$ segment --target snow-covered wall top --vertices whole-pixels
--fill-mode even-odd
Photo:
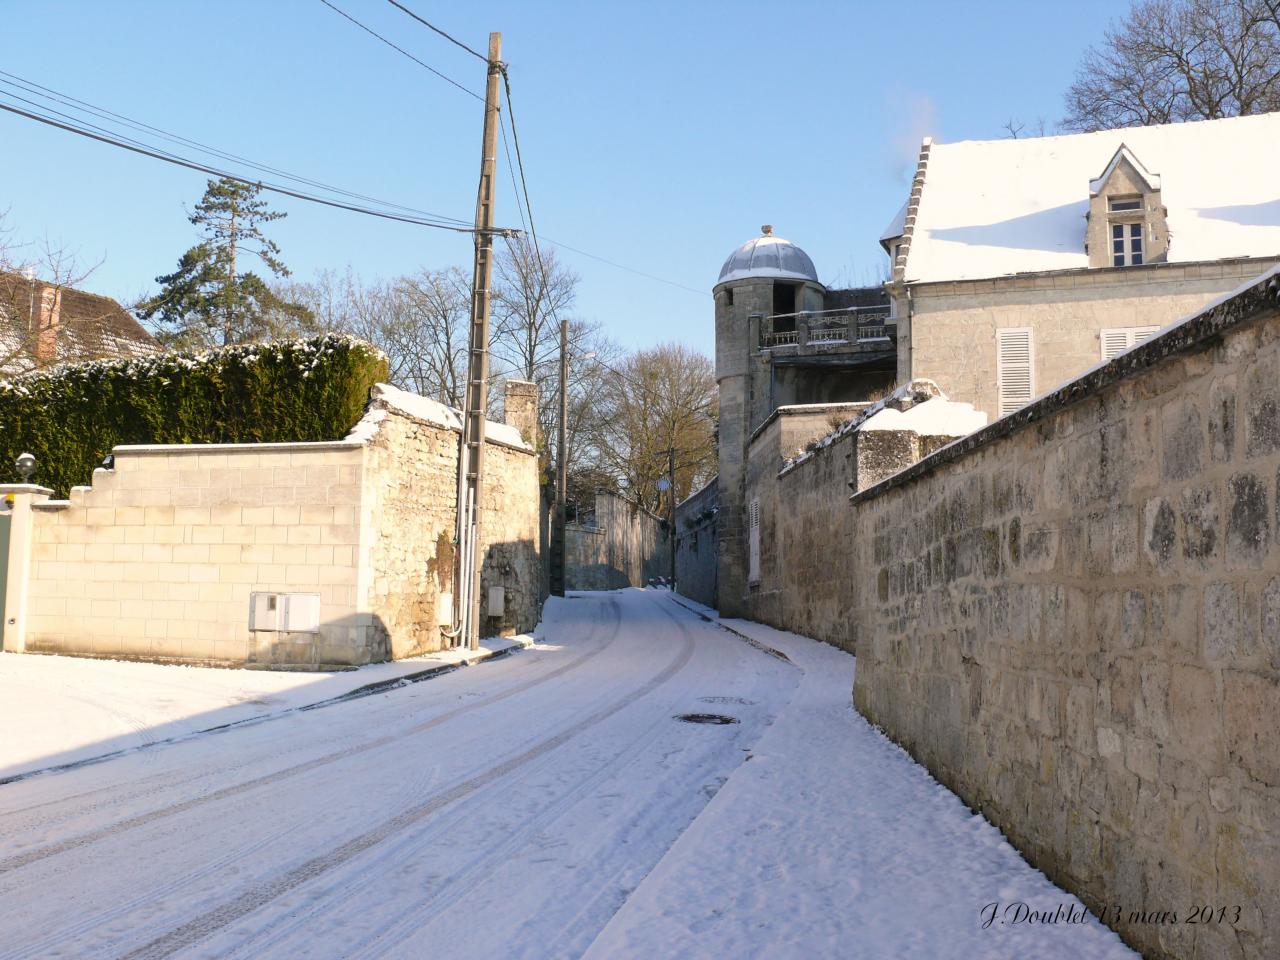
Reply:
[[[1123,144],[1159,179],[1171,237],[1169,262],[1188,262],[1280,254],[1280,167],[1274,156],[1280,141],[1280,113],[1053,137],[932,144],[920,207],[907,257],[905,280],[922,282],[989,278],[1008,274],[1088,267],[1084,242],[1091,181],[1101,174]]]
[[[345,439],[349,441],[367,442],[373,436],[388,410],[393,410],[407,417],[462,433],[462,418],[459,411],[435,400],[405,391],[387,384],[375,384],[371,391],[371,403],[364,417],[354,426]],[[514,426],[486,419],[485,435],[488,441],[497,442],[520,450],[533,451]]]

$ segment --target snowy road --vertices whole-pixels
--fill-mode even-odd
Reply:
[[[60,957],[408,958],[738,956],[1132,957],[1098,924],[1052,933],[980,930],[977,910],[988,899],[1075,902],[1023,863],[996,833],[857,717],[847,703],[853,659],[816,643],[761,629],[763,642],[790,652],[791,662],[767,655],[654,591],[585,595],[550,604],[541,643],[530,651],[387,693],[126,755],[104,763],[0,786],[0,959]],[[734,725],[699,725],[677,721],[675,714],[713,712],[734,716]]]

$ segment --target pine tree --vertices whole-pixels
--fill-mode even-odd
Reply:
[[[243,268],[246,257],[256,257],[276,278],[290,275],[281,260],[279,247],[263,233],[262,226],[286,216],[283,212],[271,211],[259,195],[261,187],[226,178],[208,181],[207,191],[188,218],[203,233],[203,240],[183,254],[174,273],[155,278],[162,290],[137,307],[138,317],[155,325],[159,338],[174,345],[186,347],[226,345],[268,339],[277,328],[302,326],[310,319],[307,307],[282,300],[258,274]]]

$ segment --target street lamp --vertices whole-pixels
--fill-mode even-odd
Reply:
[[[17,457],[14,465],[16,470],[24,483],[28,482],[35,469],[36,461],[34,455],[28,452],[24,452]]]

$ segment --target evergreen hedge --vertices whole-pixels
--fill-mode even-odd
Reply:
[[[64,498],[72,486],[88,484],[95,469],[117,444],[164,444],[325,441],[341,439],[362,416],[372,384],[388,378],[387,358],[373,346],[349,336],[327,335],[313,338],[229,347],[201,353],[167,353],[135,359],[97,361],[56,367],[0,382],[0,482],[19,482],[13,463],[21,452],[33,453],[38,463],[31,481],[52,488]]]

